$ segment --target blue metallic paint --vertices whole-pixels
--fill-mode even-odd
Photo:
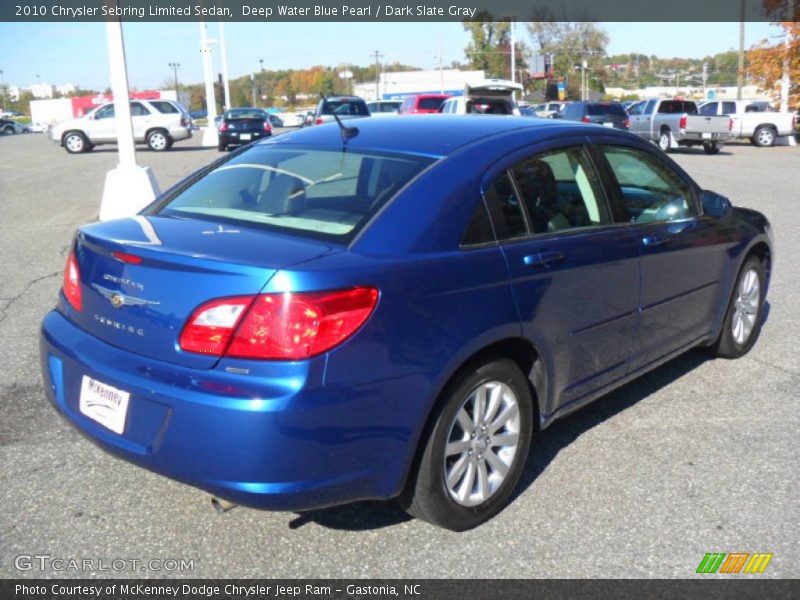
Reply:
[[[148,243],[141,221],[127,220],[85,226],[76,238],[86,307],[79,315],[63,301],[43,321],[41,343],[42,369],[51,401],[79,429],[105,449],[132,462],[242,504],[271,509],[305,509],[369,498],[389,498],[401,492],[425,427],[442,389],[457,370],[483,349],[505,340],[522,340],[541,358],[547,385],[538,398],[541,427],[692,346],[715,337],[740,264],[757,243],[771,246],[766,220],[756,212],[736,209],[720,220],[702,216],[685,223],[642,227],[626,223],[463,250],[458,243],[488,181],[524,155],[591,139],[653,150],[629,134],[555,121],[517,118],[424,116],[359,121],[360,134],[348,142],[349,147],[386,149],[444,157],[414,179],[346,246],[238,227],[238,233],[215,232],[217,223],[144,216],[163,245]],[[324,355],[296,363],[192,356],[177,348],[177,336],[193,308],[211,298],[229,295],[342,288],[368,284],[381,290],[379,305],[368,322],[354,337]],[[125,435],[117,435],[79,414],[80,379],[85,374],[132,393]],[[119,289],[149,296],[160,304],[115,313],[90,284],[102,270],[120,278]],[[261,143],[341,146],[337,125],[325,125],[270,139]],[[134,324],[149,332],[140,338],[97,327],[93,313]],[[665,228],[677,228],[670,243],[650,250],[640,240]],[[567,260],[552,267],[537,266],[529,257],[549,251],[563,252]],[[142,265],[121,264],[107,257],[115,249],[142,255]],[[591,302],[584,291],[599,292],[604,302]],[[689,182],[688,176],[663,156]]]

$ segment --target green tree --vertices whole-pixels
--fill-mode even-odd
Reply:
[[[508,22],[496,22],[488,21],[490,16],[488,12],[484,11],[476,15],[477,21],[464,22],[463,26],[465,31],[469,32],[471,40],[466,49],[466,54],[472,68],[485,71],[487,77],[510,78],[510,27]],[[488,19],[484,21],[480,19]]]

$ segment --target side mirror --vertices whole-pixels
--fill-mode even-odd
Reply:
[[[729,199],[714,192],[706,190],[702,192],[701,198],[704,214],[714,217],[719,218],[726,216],[732,209],[732,204]]]

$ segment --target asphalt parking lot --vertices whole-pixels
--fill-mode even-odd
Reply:
[[[299,515],[238,508],[224,514],[214,513],[206,493],[168,480],[106,455],[61,420],[42,392],[38,361],[38,329],[42,316],[54,306],[69,245],[76,227],[97,217],[106,172],[118,162],[114,147],[101,147],[89,154],[69,155],[40,135],[0,137],[0,334],[4,352],[0,372],[0,577],[82,576],[283,577],[549,577],[692,577],[705,552],[770,552],[775,555],[762,577],[800,577],[800,350],[800,227],[796,221],[800,199],[800,147],[757,149],[747,144],[730,144],[716,157],[692,149],[672,155],[701,185],[730,197],[735,204],[763,210],[774,226],[776,260],[767,321],[757,346],[739,361],[711,360],[700,351],[692,351],[549,428],[536,437],[517,497],[497,518],[475,530],[456,534],[410,519],[392,503],[367,502]],[[110,561],[189,559],[194,570],[61,572],[15,569],[15,556],[33,554]],[[140,164],[151,166],[162,189],[218,156],[217,149],[200,149],[198,136],[166,153],[136,152]]]

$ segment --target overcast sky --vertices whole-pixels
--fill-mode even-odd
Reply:
[[[259,59],[263,59],[265,69],[295,68],[351,62],[364,65],[374,60],[369,54],[379,49],[387,62],[397,61],[425,68],[435,68],[440,38],[446,65],[453,60],[463,61],[468,37],[460,23],[228,23],[225,28],[231,78],[259,70]],[[103,89],[109,84],[104,25],[100,23],[29,23],[19,24],[1,23],[0,28],[0,68],[3,82],[23,86],[36,83],[38,74],[42,82],[55,84],[74,83],[86,88]],[[157,87],[173,75],[168,62],[180,62],[179,79],[184,82],[200,82],[203,76],[198,42],[199,25],[195,23],[125,23],[124,29],[131,87],[142,89]],[[738,47],[739,23],[603,23],[610,38],[609,54],[636,52],[663,57],[700,57]],[[765,23],[748,23],[746,27],[746,46],[779,33],[778,29]],[[210,37],[218,38],[218,25],[212,22],[209,26]],[[518,40],[526,40],[524,26],[517,25]],[[218,52],[214,51],[215,69],[219,71]]]

